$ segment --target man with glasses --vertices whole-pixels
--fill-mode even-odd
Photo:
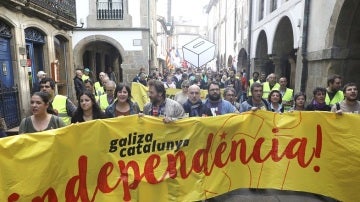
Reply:
[[[228,87],[224,89],[224,94],[223,92],[224,99],[228,101],[239,111],[240,111],[240,103],[236,101],[236,92],[234,88],[232,87]]]
[[[208,86],[208,97],[204,103],[206,107],[210,109],[212,116],[223,115],[223,114],[232,113],[238,112],[234,106],[229,102],[221,98],[220,88],[219,83],[215,82],[211,82]]]
[[[73,114],[76,109],[76,106],[72,103],[68,97],[61,95],[55,95],[55,81],[50,78],[43,78],[40,82],[40,91],[49,93],[51,97],[50,106],[55,111],[55,115],[59,116],[64,122],[66,125],[70,124],[71,118]]]
[[[99,99],[99,105],[101,109],[101,110],[105,111],[108,106],[114,102],[115,98],[114,91],[115,93],[116,83],[114,81],[110,80],[106,82],[105,87],[105,91],[106,93],[100,96]]]

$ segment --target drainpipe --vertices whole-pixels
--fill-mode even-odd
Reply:
[[[301,51],[302,57],[302,63],[303,63],[301,79],[300,91],[303,92],[307,91],[306,90],[308,77],[308,64],[307,53],[308,33],[309,20],[310,10],[310,0],[305,0],[304,11],[303,29],[302,46],[302,53]]]
[[[225,35],[224,37],[225,39],[225,47],[224,58],[225,66],[226,68],[228,63],[227,50],[227,39],[226,35],[227,31],[227,11],[226,13],[227,9],[227,0],[225,2],[225,12],[224,23],[225,33],[224,31]]]
[[[251,0],[247,1],[249,2],[249,18],[248,23],[249,21],[248,30],[248,64],[246,72],[247,72],[247,77],[248,81],[250,79],[250,75],[251,61],[250,62],[251,58],[251,48],[252,36],[251,38],[252,31],[251,33],[252,27],[252,13],[253,1]]]
[[[148,34],[149,32],[148,39],[148,74],[150,74],[151,66],[151,49],[152,51],[151,46],[151,23],[150,8],[150,0],[148,0],[148,6],[147,10],[148,8],[147,14],[148,12]]]

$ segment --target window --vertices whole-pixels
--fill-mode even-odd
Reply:
[[[124,10],[123,1],[124,0],[97,0],[97,19],[102,20],[110,20],[123,19]]]
[[[271,0],[270,5],[270,12],[272,12],[277,9],[277,0]]]
[[[264,0],[260,0],[259,5],[259,21],[263,19],[264,15]]]

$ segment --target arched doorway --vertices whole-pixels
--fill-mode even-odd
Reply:
[[[14,73],[12,64],[11,45],[12,41],[10,40],[13,38],[12,29],[8,24],[0,19],[0,117],[5,119],[5,122],[8,128],[12,128],[17,126],[20,122],[19,99],[18,91],[18,87],[14,81]]]
[[[122,71],[121,68],[122,58],[118,50],[112,45],[106,42],[98,41],[88,43],[84,48],[84,51],[82,55],[82,62],[84,68],[88,68],[92,71],[93,80],[99,80],[98,75],[100,72],[104,72],[108,73],[108,68],[111,68],[116,74],[116,81],[119,82],[123,81]]]
[[[259,34],[256,46],[255,63],[255,67],[254,71],[264,72],[267,75],[274,72],[274,66],[272,62],[273,61],[270,61],[267,53],[268,47],[267,37],[265,32],[263,29]]]
[[[342,2],[337,2],[335,9],[340,9],[339,15],[336,22],[336,26],[333,40],[332,45],[332,56],[328,71],[329,76],[333,74],[338,74],[343,76],[343,84],[350,82],[355,82],[359,88],[360,86],[360,72],[359,68],[360,64],[360,10],[360,1],[350,0],[345,0],[342,5],[338,5]]]
[[[121,66],[123,62],[123,58],[121,52],[124,53],[124,49],[122,47],[118,42],[113,39],[106,36],[100,35],[96,35],[96,37],[92,36],[87,37],[83,39],[75,46],[74,51],[74,60],[76,68],[89,68],[91,71],[91,76],[94,81],[99,80],[98,76],[100,72],[107,72],[108,68],[111,67],[116,77],[116,82],[124,82],[123,70]]]
[[[32,87],[34,83],[38,82],[37,79],[37,72],[41,70],[44,70],[44,54],[43,47],[45,43],[45,35],[43,32],[38,29],[33,27],[30,27],[25,29],[26,50],[27,58],[27,64],[29,76],[31,79],[30,83],[30,87]]]
[[[272,60],[275,66],[275,72],[279,78],[280,77],[284,76],[287,78],[289,86],[294,87],[295,75],[296,59],[294,47],[294,40],[292,27],[290,19],[287,17],[283,17],[280,21],[277,27],[274,38],[273,45],[272,56]]]
[[[239,52],[237,59],[238,60],[237,65],[237,71],[239,72],[243,69],[247,70],[248,61],[247,54],[246,50],[243,47]]]
[[[58,89],[58,93],[64,95],[68,95],[69,92],[71,92],[70,85],[68,85],[72,78],[69,78],[69,73],[67,72],[71,71],[69,67],[69,63],[67,54],[69,47],[69,42],[64,36],[58,35],[54,37],[55,59],[56,60],[51,63],[51,74],[53,78],[57,83]]]

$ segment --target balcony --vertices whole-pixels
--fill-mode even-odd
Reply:
[[[2,4],[9,8],[15,9],[31,16],[35,16],[54,25],[54,26],[58,27],[62,29],[73,29],[76,25],[76,7],[75,0],[0,0],[0,4]]]
[[[123,20],[124,9],[123,8],[123,1],[119,1],[121,2],[97,2],[97,19],[100,20]]]

